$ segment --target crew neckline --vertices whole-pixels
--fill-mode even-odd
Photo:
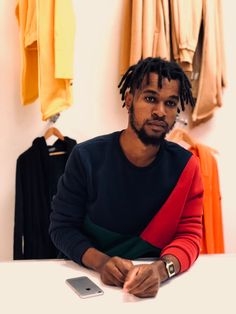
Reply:
[[[120,137],[122,133],[125,130],[122,130],[116,133],[115,139],[117,150],[122,159],[124,160],[127,166],[138,171],[146,171],[156,166],[160,159],[163,153],[164,147],[166,142],[164,139],[164,141],[160,146],[159,150],[157,153],[155,158],[149,165],[141,167],[134,164],[127,158],[124,152],[120,143]]]

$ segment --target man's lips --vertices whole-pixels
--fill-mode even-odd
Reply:
[[[152,121],[148,121],[147,124],[150,125],[157,126],[155,127],[160,127],[164,129],[167,129],[168,127],[167,123],[163,121],[155,120],[150,120]]]

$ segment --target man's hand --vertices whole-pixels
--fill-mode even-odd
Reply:
[[[102,282],[105,284],[109,285],[113,285],[117,286],[122,287],[126,279],[126,276],[133,266],[133,263],[129,260],[118,257],[112,257],[107,261],[106,261],[102,267],[98,270],[100,274]]]
[[[163,268],[162,262],[156,262],[151,264],[144,264],[133,266],[128,273],[123,287],[124,291],[134,295],[138,297],[155,297],[159,289],[162,278],[162,266]]]
[[[143,264],[134,266],[131,260],[118,257],[111,257],[93,248],[89,248],[82,256],[82,262],[85,266],[94,270],[100,273],[101,279],[104,284],[123,287],[125,291],[139,297],[154,297],[158,292],[161,282],[165,281],[168,277],[165,267],[164,262],[160,260],[158,260],[151,264]],[[176,257],[169,255],[165,255],[174,263],[176,272],[177,274],[180,269],[180,265]]]
[[[129,260],[118,257],[111,257],[94,248],[90,248],[82,255],[82,262],[85,266],[94,270],[100,273],[101,279],[104,284],[117,286],[122,287],[125,281],[125,279],[129,271],[133,267],[133,263]]]

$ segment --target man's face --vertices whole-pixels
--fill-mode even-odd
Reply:
[[[141,141],[146,145],[152,145],[157,146],[161,144],[167,134],[173,127],[175,123],[177,111],[177,106],[179,102],[179,82],[175,80],[168,81],[165,77],[162,81],[162,89],[158,88],[157,79],[158,81],[158,75],[154,73],[151,73],[149,83],[144,79],[140,89],[136,89],[133,96],[130,92],[126,99],[126,105],[129,110],[129,123],[131,127],[135,132]]]

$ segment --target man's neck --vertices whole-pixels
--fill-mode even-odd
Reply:
[[[123,152],[128,160],[133,164],[138,167],[143,167],[147,166],[152,163],[153,160],[155,159],[160,147],[161,146],[144,145],[133,130],[129,128],[127,128],[121,133],[120,140],[120,144],[123,151]]]

